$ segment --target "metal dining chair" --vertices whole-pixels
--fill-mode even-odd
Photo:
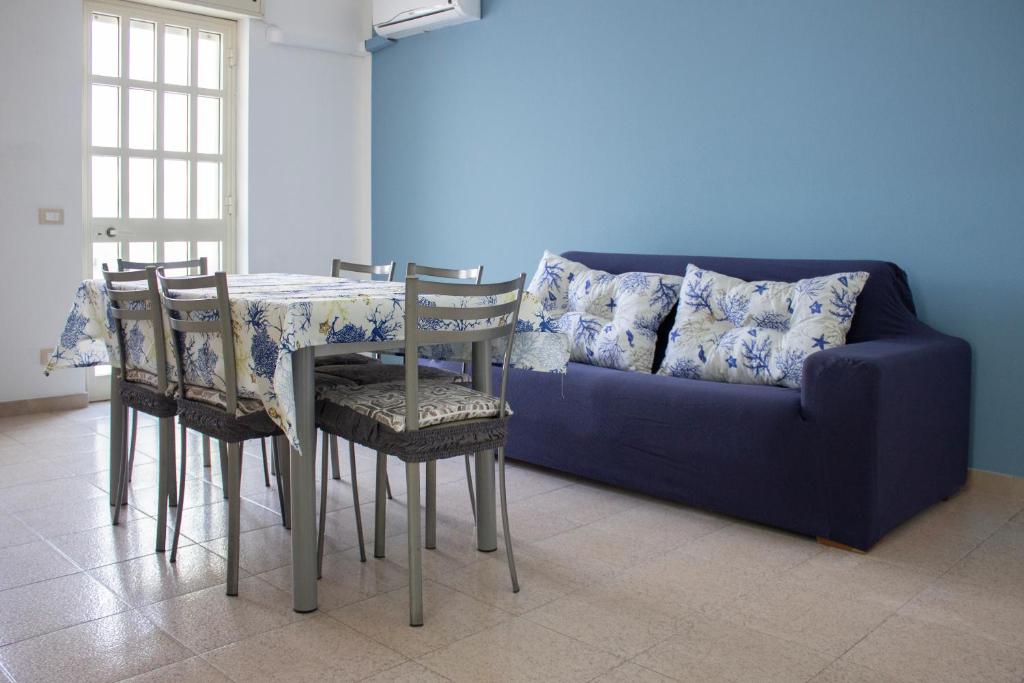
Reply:
[[[117,384],[123,412],[121,433],[110,437],[121,439],[122,455],[112,523],[118,525],[121,506],[125,501],[131,469],[131,459],[127,450],[127,410],[140,411],[159,419],[158,511],[156,549],[160,553],[166,548],[167,507],[181,501],[174,500],[174,458],[175,450],[173,421],[178,411],[177,401],[170,395],[166,373],[167,359],[162,310],[157,285],[157,270],[153,267],[113,272],[103,263],[102,272],[108,295],[110,315],[114,322],[119,359],[120,380]],[[146,325],[152,327],[154,373],[140,365],[146,354],[144,346],[145,333],[141,328]],[[133,283],[135,287],[123,288]],[[145,288],[137,287],[144,282]]]
[[[345,261],[336,258],[332,260],[331,277],[340,278],[346,275],[354,275],[356,280],[375,280],[393,282],[395,273],[395,261],[383,264],[367,264]],[[357,353],[343,353],[316,358],[315,364],[319,368],[328,371],[336,366],[362,365],[371,363],[380,358],[379,353],[369,356]],[[329,442],[330,450],[332,479],[340,480],[339,446],[337,437],[332,437]],[[350,460],[354,458],[354,447],[350,447]],[[390,485],[386,493],[391,496]]]
[[[230,304],[226,275],[222,272],[204,276],[169,277],[157,272],[160,294],[171,332],[177,369],[179,422],[183,435],[188,428],[225,443],[228,477],[224,483],[228,494],[228,544],[227,595],[238,595],[239,564],[242,445],[247,440],[279,436],[283,432],[271,419],[259,401],[239,397]],[[176,560],[184,506],[183,502],[187,460],[183,438],[177,516],[172,547],[171,562]],[[195,382],[205,373],[198,365],[208,365],[213,354],[223,362],[223,389],[203,386]],[[194,298],[182,298],[180,293],[211,288],[215,294]],[[201,342],[202,353],[189,352]]]
[[[165,272],[169,270],[184,270],[193,275],[206,275],[208,271],[208,260],[205,256],[195,259],[180,261],[154,261],[150,262],[136,261],[131,261],[120,258],[116,259],[118,271],[135,270],[144,270],[150,267],[164,268]],[[138,420],[138,412],[133,408],[130,413],[131,418],[128,468],[130,481],[134,463],[136,448]],[[205,467],[211,467],[211,443],[209,438],[203,437],[203,458]],[[222,477],[224,473],[222,469]]]
[[[483,265],[465,269],[442,268],[409,263],[407,269],[407,277],[412,276],[420,277],[425,276],[441,279],[465,281],[471,281],[477,284],[481,284],[483,272]],[[469,497],[474,523],[477,517],[472,467],[468,453],[463,456]],[[426,480],[428,491],[436,479],[436,463],[431,462],[426,465]],[[426,547],[433,548],[432,539],[428,537]],[[467,364],[462,363],[462,375],[466,374]],[[433,513],[428,505],[428,516]],[[428,495],[428,503],[431,501]]]
[[[410,614],[410,626],[423,624],[422,555],[420,532],[420,462],[430,463],[461,453],[497,449],[501,511],[505,545],[513,591],[519,590],[508,520],[504,449],[510,412],[505,400],[511,351],[526,274],[513,280],[495,284],[460,284],[422,281],[415,275],[406,280],[405,313],[404,377],[401,381],[355,386],[336,385],[319,391],[317,427],[383,453],[390,453],[406,463]],[[492,396],[455,382],[421,381],[417,357],[421,346],[489,342],[506,339],[499,396]],[[434,295],[463,297],[461,306],[428,306],[419,297]],[[385,482],[381,468],[377,467],[377,500]],[[468,321],[488,320],[501,322],[485,327],[467,325]],[[384,520],[378,516],[376,533],[382,541]],[[433,533],[436,520],[427,517],[427,534]],[[502,303],[484,305],[479,302],[496,300]],[[437,494],[428,488],[427,497]]]

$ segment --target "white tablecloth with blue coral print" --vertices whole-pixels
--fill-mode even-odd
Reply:
[[[397,348],[404,337],[404,284],[398,283],[358,281],[328,277],[285,274],[228,275],[229,293],[235,337],[235,353],[240,396],[259,400],[297,448],[300,444],[296,433],[291,354],[297,349],[328,344],[365,344],[369,342],[395,342]],[[77,291],[63,332],[46,368],[46,373],[61,367],[87,367],[118,362],[115,329],[108,311],[109,301],[103,279],[82,281]],[[537,298],[525,293],[512,354],[512,367],[543,372],[565,372],[570,354],[566,338],[544,325],[544,311]],[[223,367],[214,346],[201,335],[187,336],[185,353],[194,354],[196,371],[185,378],[188,383],[223,390]],[[127,323],[126,345],[129,372],[156,373],[151,325],[143,323]],[[471,352],[466,348],[434,347],[420,351],[429,357],[468,360]],[[460,297],[432,296],[427,299],[444,306],[481,305],[486,302],[459,302]],[[192,297],[211,296],[210,290],[196,290],[182,293]],[[458,321],[485,327],[490,321]],[[168,378],[176,378],[176,368],[168,367]],[[495,349],[496,359],[500,359],[501,349]]]

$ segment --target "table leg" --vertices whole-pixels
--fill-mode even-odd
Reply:
[[[310,612],[317,609],[317,540],[315,500],[315,474],[316,454],[314,352],[311,347],[292,352],[293,382],[297,430],[301,447],[299,451],[293,451],[290,461],[290,507],[293,566],[293,609],[298,612]]]
[[[120,371],[115,368],[111,368],[110,409],[109,488],[111,506],[116,505],[122,461],[124,442],[123,436],[125,427],[124,418],[124,411],[119,391],[120,377]]]
[[[478,550],[484,552],[494,552],[497,548],[495,494],[495,456],[492,450],[476,452],[475,457],[476,481],[477,538]],[[474,342],[472,346],[472,380],[474,389],[490,394],[492,390],[490,342]]]

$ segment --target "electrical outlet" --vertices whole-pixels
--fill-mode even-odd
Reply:
[[[53,348],[44,348],[40,350],[39,360],[40,358],[40,364],[44,366],[48,363],[49,359],[52,354],[54,350]]]
[[[64,225],[64,210],[61,208],[40,208],[38,211],[38,223],[41,225]]]

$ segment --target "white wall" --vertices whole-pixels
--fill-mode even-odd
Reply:
[[[369,0],[267,0],[265,21],[250,21],[248,36],[248,133],[250,142],[248,162],[248,188],[241,195],[248,221],[249,271],[328,273],[331,257],[368,261],[370,257],[370,87],[371,59],[367,56],[354,56],[369,33]],[[267,26],[276,27],[281,44],[270,43],[267,38]]]
[[[4,0],[0,7],[0,161],[0,273],[4,289],[0,301],[0,401],[84,392],[84,370],[62,371],[44,379],[39,361],[40,349],[55,345],[83,269],[82,184],[82,61],[83,13],[81,0]],[[37,208],[56,207],[65,209],[65,223],[61,226],[37,226]]]
[[[62,370],[44,379],[38,350],[55,345],[77,283],[82,278],[82,60],[83,12],[81,0],[3,0],[0,4],[0,254],[0,280],[4,289],[0,302],[0,402],[84,392],[84,370]],[[239,150],[240,161],[249,160],[239,175],[249,181],[247,204],[238,213],[249,220],[249,268],[254,271],[326,272],[331,256],[369,258],[369,191],[370,61],[367,57],[267,44],[263,21],[241,23],[249,43],[248,90],[252,98],[247,110],[250,150]],[[265,0],[267,21],[281,27],[286,42],[310,43],[342,52],[354,52],[366,25],[368,0]],[[59,206],[65,210],[64,226],[36,226],[36,209]]]

